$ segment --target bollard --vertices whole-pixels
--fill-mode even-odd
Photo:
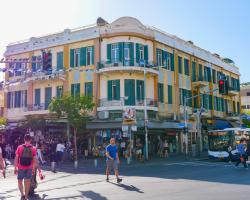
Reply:
[[[55,172],[55,168],[56,162],[51,162],[51,168],[52,172]]]
[[[98,160],[96,159],[94,159],[94,167],[97,168],[98,164]]]
[[[76,159],[74,162],[74,168],[77,169],[78,167],[78,161]]]
[[[131,156],[127,157],[127,163],[128,165],[131,164],[131,157],[129,157]]]

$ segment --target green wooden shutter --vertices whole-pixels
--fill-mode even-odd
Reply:
[[[80,83],[77,83],[76,86],[76,93],[75,94],[79,96],[80,96]]]
[[[181,75],[182,73],[183,70],[182,69],[182,57],[178,56],[178,71]]]
[[[129,100],[130,94],[130,80],[126,79],[125,80],[125,85],[124,83],[125,91],[125,97],[127,97],[125,100],[125,105],[130,105],[130,98]]]
[[[85,88],[84,95],[86,96],[93,97],[93,82],[86,82],[85,84]]]
[[[35,105],[40,105],[40,89],[35,89]]]
[[[52,98],[52,88],[51,87],[47,87],[46,89],[45,87],[45,109],[47,110]]]
[[[107,86],[108,92],[107,90],[108,96],[108,101],[111,101],[112,99],[112,80],[108,80],[108,88]]]
[[[140,44],[136,43],[136,62],[139,63],[140,58],[139,47],[140,49]]]
[[[116,90],[116,95],[115,98],[114,96],[115,100],[120,100],[120,80],[115,80]]]
[[[170,59],[171,71],[175,71],[175,67],[174,58],[174,54],[170,53]]]
[[[158,83],[158,101],[160,102],[164,102],[164,97],[163,88],[163,84],[162,83]]]
[[[80,66],[86,66],[86,47],[82,47],[80,50]]]
[[[192,61],[192,81],[196,81],[196,62]]]
[[[144,82],[141,80],[136,80],[136,96],[137,100],[143,100],[144,98]],[[141,86],[141,91],[140,89]]]
[[[111,63],[111,44],[107,44],[107,62],[110,63]]]
[[[92,48],[92,59],[91,57],[92,61],[92,65],[95,65],[95,61],[94,56],[95,58],[94,54],[95,56],[94,47],[95,46],[90,47]]]
[[[212,100],[213,96],[211,95],[209,95],[209,110],[212,110],[213,108]]]
[[[75,64],[74,58],[74,54],[75,50],[74,49],[70,49],[70,67],[73,68],[74,68]]]
[[[124,61],[124,42],[120,42],[118,43],[119,53],[119,61],[123,63]]]
[[[125,105],[135,105],[135,80],[133,79],[125,79],[125,96],[128,97],[125,101]]]
[[[168,85],[168,104],[172,104],[172,98],[173,94],[172,93],[172,85]]]
[[[59,70],[63,69],[63,52],[57,52],[57,70]]]
[[[148,61],[148,46],[146,45],[144,45],[144,59],[147,65]]]
[[[131,105],[135,105],[135,80],[131,80],[131,91],[130,89],[131,93],[130,95],[131,99]]]
[[[203,81],[202,70],[202,66],[203,65],[199,64],[199,72],[198,79],[199,81]]]
[[[130,58],[130,66],[134,66],[134,43],[132,42],[130,42],[129,45],[130,53],[129,51],[130,56],[129,54]]]

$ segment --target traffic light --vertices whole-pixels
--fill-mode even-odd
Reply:
[[[226,78],[227,77],[224,77],[222,78],[218,81],[219,93],[224,95],[228,94],[228,82]]]

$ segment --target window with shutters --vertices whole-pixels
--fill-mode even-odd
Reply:
[[[162,50],[158,49],[156,50],[157,52],[157,64],[158,66],[162,66]]]
[[[85,85],[85,91],[84,92],[85,96],[93,97],[93,82],[86,82]]]
[[[143,45],[139,45],[139,60],[144,60],[144,46]]]
[[[184,59],[184,74],[188,76],[189,76],[189,60],[188,59]]]
[[[108,94],[108,99],[109,101],[116,100],[120,100],[120,80],[108,80],[108,88],[107,86],[108,90],[107,92]]]
[[[182,57],[178,56],[178,70],[181,75],[182,73],[183,70],[182,69]]]
[[[124,46],[124,64],[125,66],[129,66],[131,62],[130,59],[130,47],[129,43],[125,43]]]
[[[75,67],[79,67],[80,65],[80,49],[78,48],[74,50],[74,63],[75,61],[74,65]]]
[[[40,106],[40,92],[41,94],[40,89],[35,89],[35,104],[36,106]]]
[[[74,96],[80,95],[80,83],[76,83],[78,84],[71,84],[71,95]]]
[[[59,70],[63,69],[63,52],[57,52],[57,70]]]
[[[216,84],[217,83],[216,76],[216,70],[214,68],[212,71],[213,83]]]
[[[57,86],[56,89],[56,96],[57,98],[61,98],[63,95],[63,86]]]
[[[137,95],[137,100],[141,101],[144,100],[144,81],[142,80],[137,80],[136,83],[136,95],[137,93],[136,97]]]
[[[93,47],[89,47],[85,48],[87,49],[86,61],[86,65],[89,66],[89,65],[93,65],[92,60],[93,62],[92,56],[93,58]]]
[[[111,47],[111,62],[114,63],[118,63],[119,61],[119,47],[118,43],[114,43],[116,44],[112,44]]]
[[[158,83],[158,101],[162,103],[164,102],[164,85],[162,83]]]

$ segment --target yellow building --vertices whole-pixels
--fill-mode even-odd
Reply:
[[[217,90],[187,101],[189,135],[189,144],[197,143],[197,133],[196,112],[200,107],[204,111],[201,115],[203,143],[206,150],[207,129],[214,128],[220,125],[222,120],[224,126],[230,126],[230,120],[234,120],[231,116],[240,112],[239,75],[239,69],[227,59],[223,59],[219,56],[197,46],[191,41],[186,41],[155,28],[146,26],[136,19],[131,17],[122,17],[110,24],[99,18],[96,25],[83,27],[76,29],[67,29],[59,33],[41,37],[33,37],[28,40],[8,45],[5,54],[6,59],[15,61],[27,59],[34,61],[41,61],[42,51],[51,52],[52,56],[52,67],[46,70],[40,63],[26,64],[17,64],[9,65],[5,77],[7,117],[10,122],[25,120],[26,116],[45,115],[49,117],[47,108],[51,99],[64,93],[91,95],[96,105],[94,116],[94,120],[88,123],[87,128],[88,136],[93,139],[88,139],[88,149],[94,144],[99,144],[112,135],[122,139],[128,137],[126,129],[122,129],[122,114],[124,109],[133,107],[136,111],[137,121],[137,129],[134,133],[134,137],[143,144],[144,138],[144,98],[146,98],[146,108],[148,117],[149,143],[150,154],[155,153],[157,144],[161,140],[167,140],[170,146],[170,152],[177,153],[183,152],[183,144],[184,140],[183,129],[184,98],[204,93],[218,88],[217,83],[220,76],[226,76],[230,84],[228,95],[221,95]],[[144,63],[145,64],[146,83],[144,86]]]

